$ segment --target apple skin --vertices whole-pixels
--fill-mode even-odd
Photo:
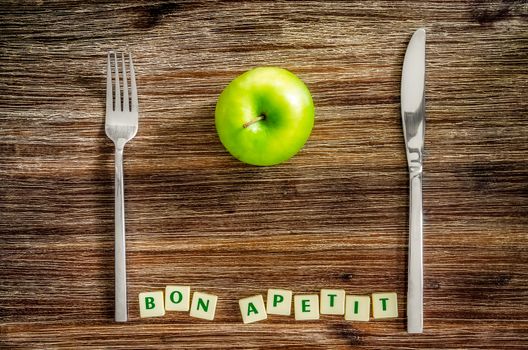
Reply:
[[[215,124],[220,139],[225,148],[236,158],[245,163],[260,166],[267,166],[281,163],[289,159],[303,147],[309,137],[314,124],[314,116],[315,112],[312,97],[306,85],[295,75],[288,70],[276,67],[257,67],[242,74],[233,80],[222,92],[217,103],[215,113]],[[259,117],[265,118],[259,121]]]

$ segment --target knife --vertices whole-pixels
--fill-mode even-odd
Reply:
[[[423,333],[423,223],[422,200],[422,179],[425,121],[425,42],[426,36],[425,29],[419,28],[413,35],[408,45],[403,64],[401,84],[401,108],[402,122],[406,148],[406,153],[409,171],[409,230],[407,308],[407,333]]]

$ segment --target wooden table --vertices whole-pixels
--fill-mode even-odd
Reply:
[[[212,2],[2,1],[0,19],[0,320],[0,349],[52,348],[202,348],[407,349],[413,347],[498,349],[528,347],[528,12],[526,1]],[[260,64],[288,68],[304,80],[312,92],[316,107],[316,125],[304,149],[287,163],[272,168],[243,165],[228,154],[218,140],[214,125],[214,107],[220,91],[237,75]],[[408,181],[399,109],[399,88],[403,56],[412,32],[421,25],[427,29],[427,116],[424,197],[425,219],[425,334],[411,336],[405,332]],[[113,324],[113,146],[104,133],[106,51],[129,46],[135,59],[141,107],[139,134],[125,149],[125,167],[129,304],[131,323]],[[314,293],[323,288],[343,288],[349,293],[397,291],[400,316],[397,320],[354,323],[333,315],[314,322],[293,321],[293,317],[270,316],[267,321],[244,326],[238,308],[238,299],[276,287],[291,289],[296,293]],[[219,296],[215,321],[204,321],[174,312],[157,319],[139,319],[137,293],[178,283]]]

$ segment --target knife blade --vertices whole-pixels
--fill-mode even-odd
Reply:
[[[403,130],[406,148],[406,153],[409,171],[409,231],[408,264],[407,311],[407,333],[423,333],[423,221],[422,198],[422,182],[425,127],[425,48],[426,36],[425,29],[419,28],[413,35],[408,45],[403,64],[401,84],[401,110]]]

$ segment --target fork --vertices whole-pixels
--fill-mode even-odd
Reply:
[[[128,317],[127,300],[126,265],[125,232],[124,197],[123,168],[123,155],[124,145],[136,135],[138,127],[138,102],[134,68],[131,54],[128,53],[130,88],[130,99],[124,52],[120,54],[120,61],[117,52],[111,50],[108,54],[107,65],[106,110],[105,133],[113,142],[115,146],[115,322],[126,322]],[[113,80],[115,88],[112,90]],[[121,72],[118,68],[121,64]]]

